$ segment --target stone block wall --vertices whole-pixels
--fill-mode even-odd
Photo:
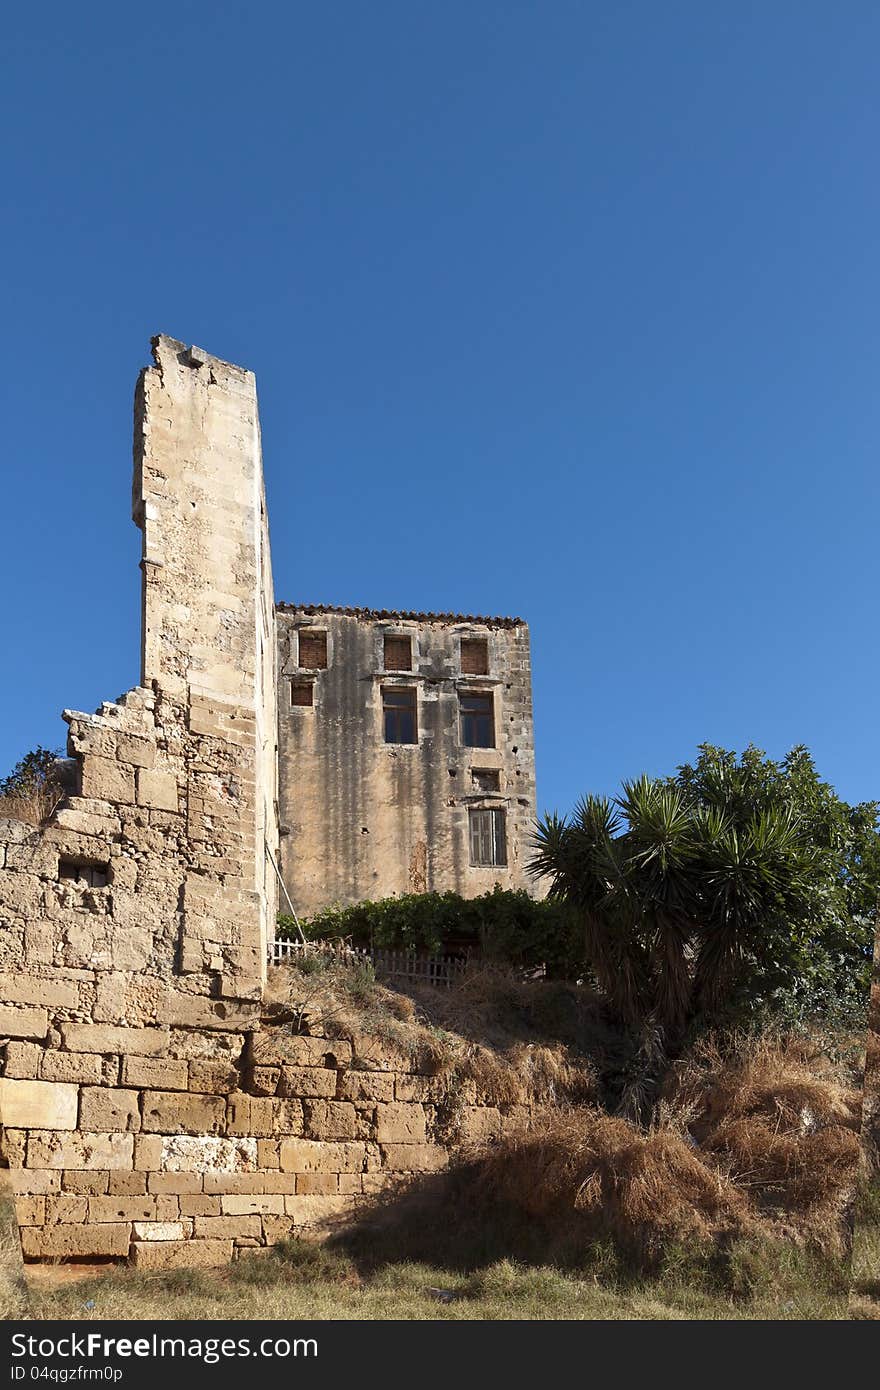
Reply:
[[[3,1158],[10,1168],[25,1259],[126,1258],[145,1269],[221,1265],[242,1252],[297,1235],[322,1237],[352,1217],[367,1199],[418,1174],[437,1172],[448,1162],[448,1084],[444,1078],[411,1072],[406,1057],[371,1037],[334,1039],[295,1035],[278,1028],[243,1032],[151,1026],[133,1027],[64,1021],[67,1004],[49,1005],[50,1030],[42,1035],[42,1019],[27,1021],[29,990],[23,986],[20,1030],[32,1036],[8,1041],[0,1094],[3,1117]],[[498,1135],[524,1119],[523,1107],[493,1105],[470,1082],[457,1098],[456,1141],[480,1140]]]
[[[277,908],[278,808],[275,619],[254,375],[164,336],[153,341],[154,364],[141,373],[135,403],[133,518],[143,531],[143,655],[140,685],[92,714],[64,711],[76,784],[48,825],[0,818],[0,1160],[10,1171],[25,1258],[127,1258],[146,1268],[217,1264],[297,1232],[322,1233],[392,1181],[444,1166],[450,1140],[486,1138],[523,1118],[460,1086],[452,1135],[445,1082],[419,1074],[375,1038],[308,1038],[261,1025],[268,941]],[[462,781],[478,766],[510,777],[511,824],[519,825],[534,801],[527,629],[516,624],[502,635],[491,630],[493,689],[499,689],[499,749],[469,754]],[[441,708],[429,668],[453,639],[442,624],[424,635],[426,667],[415,672],[427,706]],[[449,806],[453,743],[437,775]],[[400,783],[404,758],[389,757],[388,776]],[[452,816],[463,826],[469,791]],[[431,839],[432,798],[422,833]]]
[[[175,1200],[134,1175],[166,1171],[162,1134],[205,1140],[245,1133],[242,1104],[230,1102],[229,1059],[241,1056],[245,1029],[258,1029],[269,931],[277,903],[271,858],[277,851],[273,605],[254,375],[166,337],[153,342],[154,365],[140,375],[135,401],[134,518],[143,531],[143,656],[141,684],[94,714],[64,712],[77,785],[48,826],[0,820],[0,1115],[3,1155],[19,1194],[25,1255],[128,1254],[137,1226],[146,1241],[176,1213],[175,1234],[195,1235]],[[140,1200],[140,1210],[119,1203],[124,1196]]]

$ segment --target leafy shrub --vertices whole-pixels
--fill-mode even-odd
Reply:
[[[472,943],[489,959],[507,962],[523,968],[546,966],[549,975],[572,978],[582,972],[583,950],[575,917],[565,903],[535,900],[526,892],[496,888],[491,892],[469,900],[453,892],[412,894],[327,909],[301,924],[307,939],[314,941],[347,939],[355,946],[439,953],[451,944],[453,949]],[[279,937],[292,939],[297,934],[293,918],[280,913],[278,919]]]

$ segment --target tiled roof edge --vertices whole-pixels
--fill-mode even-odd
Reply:
[[[518,617],[502,616],[488,616],[454,613],[419,612],[404,610],[380,610],[362,607],[349,607],[332,605],[296,604],[278,601],[275,606],[277,611],[288,613],[300,613],[305,615],[336,614],[371,620],[400,620],[424,622],[457,623],[467,622],[497,627],[514,627],[526,625],[524,620]]]

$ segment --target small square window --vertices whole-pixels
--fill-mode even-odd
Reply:
[[[299,667],[309,669],[325,669],[327,665],[327,635],[326,631],[317,632],[309,630],[300,630],[299,635]]]
[[[410,671],[412,667],[412,640],[410,636],[390,635],[384,635],[384,669],[390,671]]]
[[[312,707],[314,703],[314,682],[310,680],[295,680],[290,683],[291,707]]]
[[[507,865],[506,833],[506,812],[498,807],[490,809],[471,810],[469,814],[470,848],[470,861],[472,866],[490,866],[503,867]]]
[[[59,864],[59,879],[78,883],[82,886],[98,888],[107,886],[109,878],[109,865],[104,864],[66,859],[60,859]]]
[[[488,652],[488,638],[461,638],[461,674],[484,675],[489,675]]]
[[[472,769],[472,777],[474,785],[479,791],[488,792],[498,792],[500,789],[500,774],[498,770],[478,769]]]
[[[494,725],[494,702],[491,694],[461,694],[460,699],[460,711],[461,739],[464,746],[471,747],[489,748],[495,746]]]
[[[418,743],[417,730],[417,693],[415,688],[401,687],[384,687],[382,690],[384,741],[390,744],[414,744]]]

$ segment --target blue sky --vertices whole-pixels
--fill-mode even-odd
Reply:
[[[704,740],[740,748],[751,740],[778,756],[805,741],[824,775],[850,800],[880,797],[876,580],[880,350],[877,265],[880,8],[871,0],[670,0],[402,2],[111,5],[14,7],[5,15],[2,65],[4,322],[0,348],[4,433],[0,543],[0,771],[35,744],[63,743],[62,707],[90,710],[138,680],[139,536],[129,519],[132,390],[153,333],[166,332],[252,368],[258,375],[277,595],[285,600],[523,615],[532,627],[540,806],[566,808],[585,790],[612,791],[625,775],[669,772]]]

